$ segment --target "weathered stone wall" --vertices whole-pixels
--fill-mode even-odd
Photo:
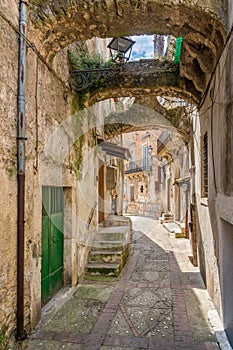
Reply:
[[[179,221],[184,223],[186,218],[186,211],[188,210],[189,196],[190,189],[189,186],[189,167],[188,150],[187,146],[179,139],[179,143],[176,143],[176,147],[173,147],[171,167],[171,212],[175,214],[175,219]]]
[[[48,53],[51,51],[58,51],[63,47],[79,38],[81,40],[87,40],[94,36],[101,37],[115,37],[139,34],[152,34],[156,33],[163,34],[170,34],[174,33],[174,36],[191,34],[194,41],[199,38],[206,35],[212,30],[212,40],[218,39],[219,21],[223,23],[226,19],[224,7],[221,0],[217,1],[210,0],[206,1],[198,0],[194,4],[192,0],[186,0],[178,1],[170,0],[163,3],[159,0],[139,2],[123,1],[118,0],[98,1],[85,1],[85,3],[79,0],[66,1],[66,0],[58,2],[46,0],[46,1],[31,0],[30,5],[31,19],[35,26],[40,29],[44,38],[43,49]],[[211,23],[209,27],[204,26],[208,20]]]
[[[69,90],[69,69],[67,57],[67,47],[50,60],[49,64],[54,70],[50,69],[44,60],[29,45],[27,53],[26,117],[26,159],[25,238],[25,327],[28,332],[34,327],[40,319],[41,309],[41,280],[42,202],[42,186],[58,186],[64,188],[64,285],[75,285],[83,274],[98,218],[96,204],[98,200],[97,190],[98,158],[103,156],[102,151],[97,146],[97,136],[102,137],[104,114],[108,114],[114,107],[113,101],[105,101],[87,110],[79,111],[78,97]],[[0,93],[1,132],[3,136],[0,142],[1,158],[1,175],[3,192],[0,197],[2,212],[1,218],[2,238],[1,250],[0,281],[1,310],[0,315],[0,333],[5,327],[10,334],[15,328],[17,281],[17,178],[16,151],[17,107],[18,36],[13,28],[0,17],[1,25],[1,31],[0,42],[3,49],[0,54],[0,60],[2,76],[0,84]],[[9,3],[4,3],[0,8],[14,25],[18,28],[18,7],[12,4],[12,12],[8,11]],[[121,173],[118,173],[118,179],[119,204],[122,200],[122,194],[120,190]],[[36,48],[41,48],[40,37],[36,35],[33,39]],[[95,208],[91,222],[89,222],[92,209]],[[103,49],[102,43],[97,50]]]
[[[25,239],[25,324],[27,331],[34,327],[40,318],[41,306],[41,252],[42,186],[59,186],[64,187],[65,204],[64,213],[64,285],[75,285],[84,271],[85,264],[93,236],[92,229],[97,223],[96,212],[88,230],[87,225],[90,213],[97,199],[97,182],[94,182],[94,170],[98,169],[98,153],[95,149],[96,142],[95,125],[98,121],[98,115],[103,110],[96,108],[90,114],[88,111],[78,112],[77,99],[65,85],[68,81],[67,49],[62,51],[54,60],[54,68],[57,74],[50,70],[31,48],[27,49],[26,127],[26,174]],[[0,205],[2,210],[1,221],[0,306],[0,332],[6,328],[10,334],[16,327],[17,259],[17,173],[16,154],[17,107],[18,36],[12,27],[0,15],[1,29],[0,41],[2,49],[0,55],[1,74],[0,89],[0,122],[1,134],[0,149],[1,165],[0,169],[1,187]],[[14,25],[18,28],[18,7],[15,2],[2,2],[0,9]],[[40,37],[33,37],[36,47],[40,47]],[[100,133],[102,126],[101,121],[99,127]]]
[[[233,80],[232,69],[232,58],[233,52],[232,35],[230,36],[222,55],[212,80],[203,105],[200,111],[200,116],[194,118],[195,140],[196,145],[195,150],[195,177],[196,181],[195,194],[197,202],[197,213],[199,230],[198,241],[200,266],[210,294],[225,324],[225,318],[224,313],[227,307],[232,304],[232,300],[224,297],[226,288],[229,288],[232,283],[232,278],[229,274],[229,282],[226,286],[224,266],[225,253],[223,248],[227,238],[227,234],[223,222],[228,223],[229,227],[233,224],[233,170],[232,166],[233,148],[233,132],[232,117],[233,113],[232,102],[232,84]],[[208,199],[203,197],[201,192],[202,154],[201,137],[208,131],[208,172],[209,188]],[[232,12],[229,11],[229,23],[232,23]],[[231,7],[231,2],[229,2],[229,10]]]
[[[78,0],[72,1],[38,1],[30,0],[30,17],[34,26],[31,35],[36,31],[36,35],[41,37],[40,49],[44,55],[49,57],[73,41],[90,39],[94,36],[107,38],[139,34],[165,34],[183,37],[183,43],[180,70],[180,74],[184,79],[187,90],[201,95],[207,85],[212,70],[220,55],[225,38],[226,9],[221,0],[217,1],[199,1],[184,0],[180,1],[172,0],[164,2],[158,0],[138,2],[126,1],[115,1],[111,0],[105,1],[82,1]],[[103,98],[100,93],[99,98]]]
[[[227,0],[226,0],[227,14],[228,30],[230,30],[233,23],[233,3],[231,1]]]
[[[141,61],[129,62],[120,67],[116,66],[112,66],[112,71],[109,71],[109,76],[104,77],[103,80],[102,86],[96,87],[90,87],[89,105],[99,101],[111,98],[115,98],[123,96],[133,96],[140,97],[141,95],[156,96],[166,95],[183,98],[196,103],[199,101],[201,94],[200,92],[204,90],[205,86],[197,88],[191,84],[187,84],[185,79],[180,74],[179,67],[172,62],[167,62],[159,60],[149,59],[142,59]],[[72,86],[75,90],[77,85],[75,80],[80,77],[80,72],[72,80]]]

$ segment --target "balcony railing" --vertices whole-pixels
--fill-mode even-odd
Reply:
[[[125,174],[127,174],[139,172],[147,172],[151,171],[151,165],[149,164],[149,160],[148,158],[145,158],[138,160],[134,162],[129,162],[125,167]]]

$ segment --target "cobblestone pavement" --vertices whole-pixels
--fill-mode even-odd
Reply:
[[[175,239],[155,220],[147,218],[132,217],[134,233],[133,237],[132,252],[119,279],[108,282],[104,280],[84,281],[78,287],[75,292],[63,305],[58,301],[58,307],[44,315],[40,324],[30,338],[28,344],[27,350],[49,349],[92,350],[130,350],[143,349],[166,350],[219,350],[216,338],[207,317],[208,311],[214,308],[202,281],[198,269],[192,266],[189,260],[189,241],[185,239]]]

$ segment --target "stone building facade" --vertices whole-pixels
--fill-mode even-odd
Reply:
[[[123,135],[123,144],[129,149],[131,156],[129,162],[125,163],[125,177],[124,200],[125,212],[129,214],[150,216],[158,218],[164,213],[170,213],[173,220],[185,223],[188,227],[189,213],[190,182],[189,165],[189,150],[183,139],[171,125],[170,129],[137,131]],[[178,101],[173,102],[177,105]]]
[[[157,150],[157,142],[160,132],[151,130],[149,131],[139,131],[123,135],[123,145],[128,148],[131,156],[129,162],[125,164],[125,176],[124,199],[125,213],[135,215],[142,215],[156,217],[160,217],[163,210],[162,196],[161,193],[162,188],[161,169],[161,162],[156,158]]]
[[[64,192],[64,253],[64,275],[62,283],[75,285],[84,268],[91,237],[87,232],[87,224],[98,197],[99,164],[105,163],[108,158],[97,148],[97,138],[102,138],[103,117],[108,117],[113,101],[94,103],[98,100],[106,100],[110,97],[135,96],[139,101],[142,96],[166,95],[185,98],[196,104],[196,112],[190,119],[191,130],[189,143],[191,188],[190,202],[193,250],[210,294],[219,312],[230,340],[233,345],[233,307],[232,288],[233,284],[232,263],[233,242],[232,238],[233,224],[233,161],[232,88],[233,74],[232,64],[233,46],[232,41],[233,5],[231,0],[206,1],[200,0],[194,1],[186,0],[179,2],[170,0],[163,4],[158,0],[140,2],[135,6],[133,2],[111,1],[87,1],[83,7],[83,1],[42,1],[30,0],[24,3],[27,10],[27,50],[25,71],[21,78],[26,78],[26,131],[25,238],[24,319],[25,327],[29,332],[40,319],[41,307],[41,283],[42,206],[43,188],[62,188]],[[168,86],[167,76],[172,77],[172,72],[158,79],[159,88],[151,84],[147,90],[148,77],[143,76],[143,86],[102,90],[86,99],[85,106],[93,104],[91,109],[80,111],[81,94],[77,95],[70,88],[68,82],[69,71],[65,53],[60,51],[72,42],[85,41],[94,37],[117,37],[125,35],[142,34],[146,32],[152,34],[158,33],[184,37],[178,80],[176,75]],[[22,1],[4,0],[0,3],[1,43],[0,59],[1,69],[0,92],[0,127],[2,137],[0,141],[0,162],[1,188],[0,205],[2,209],[1,225],[0,300],[1,304],[0,321],[1,327],[11,333],[16,327],[17,299],[17,154],[16,146],[17,128],[18,52],[19,5]],[[90,222],[92,226],[98,225],[98,209]],[[171,117],[176,125],[180,130],[179,123]]]

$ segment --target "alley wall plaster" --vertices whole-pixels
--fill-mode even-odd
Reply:
[[[104,101],[89,110],[78,111],[77,96],[71,93],[68,86],[69,72],[67,57],[67,49],[62,50],[53,60],[53,71],[50,70],[29,46],[27,52],[27,77],[26,100],[27,135],[26,148],[26,171],[25,242],[25,328],[28,333],[40,321],[41,309],[41,263],[42,203],[42,186],[58,186],[64,188],[64,254],[63,258],[64,270],[63,285],[76,285],[83,274],[92,242],[98,219],[96,205],[98,198],[97,191],[98,157],[103,157],[101,150],[97,150],[97,136],[102,138],[104,116],[108,114],[114,106],[113,101]],[[9,335],[15,330],[17,277],[17,234],[16,227],[17,217],[16,144],[17,90],[17,79],[18,35],[1,17],[1,31],[0,42],[3,49],[0,54],[1,73],[0,94],[1,132],[3,136],[0,141],[1,175],[3,193],[0,197],[0,202],[2,210],[1,221],[2,234],[0,276],[0,292],[1,298],[0,311],[0,332],[6,328]],[[13,4],[10,13],[5,2],[1,5],[0,10],[5,12],[17,27],[18,7]],[[122,197],[119,172],[117,181],[118,201],[122,202]],[[33,39],[36,47],[40,47],[40,37],[36,35]],[[87,225],[93,207],[94,214],[88,227]],[[111,203],[111,197],[108,193],[107,202]],[[97,49],[103,49],[103,43]]]
[[[75,285],[83,274],[93,235],[93,229],[97,224],[96,212],[88,230],[86,226],[90,213],[97,199],[97,182],[94,182],[94,169],[98,169],[98,152],[94,151],[96,139],[94,135],[96,119],[106,105],[105,101],[90,114],[86,112],[78,113],[75,97],[45,65],[35,52],[28,48],[27,57],[26,120],[27,118],[26,142],[25,233],[25,327],[28,333],[39,322],[41,311],[41,274],[42,186],[60,186],[64,188],[65,203],[64,208],[64,285]],[[2,49],[0,53],[1,74],[0,89],[0,121],[1,133],[0,148],[1,166],[0,170],[1,186],[0,207],[2,208],[1,223],[0,306],[0,332],[7,328],[8,335],[15,331],[16,322],[17,250],[17,181],[16,146],[17,112],[18,36],[10,25],[0,17],[1,28],[0,41]],[[68,83],[68,67],[65,49],[54,61],[54,69],[64,82]],[[18,6],[13,1],[9,12],[9,2],[2,2],[0,8],[14,25],[18,27]],[[80,137],[84,140],[78,147],[74,144]],[[40,37],[34,37],[35,46],[39,46]],[[99,122],[99,134],[103,123]],[[81,153],[82,157],[78,157],[77,152]]]
[[[198,117],[194,124],[195,132],[195,174],[196,183],[195,192],[197,202],[199,231],[199,255],[200,265],[204,267],[203,276],[206,281],[207,287],[212,298],[224,322],[223,298],[225,285],[224,281],[223,264],[224,257],[222,248],[224,240],[224,233],[222,220],[232,224],[233,210],[232,171],[232,91],[232,62],[232,36],[231,36],[218,65],[205,101],[200,111],[200,126]],[[201,138],[207,130],[208,134],[208,166],[209,191],[208,198],[202,198],[201,188],[202,158],[202,153]]]

